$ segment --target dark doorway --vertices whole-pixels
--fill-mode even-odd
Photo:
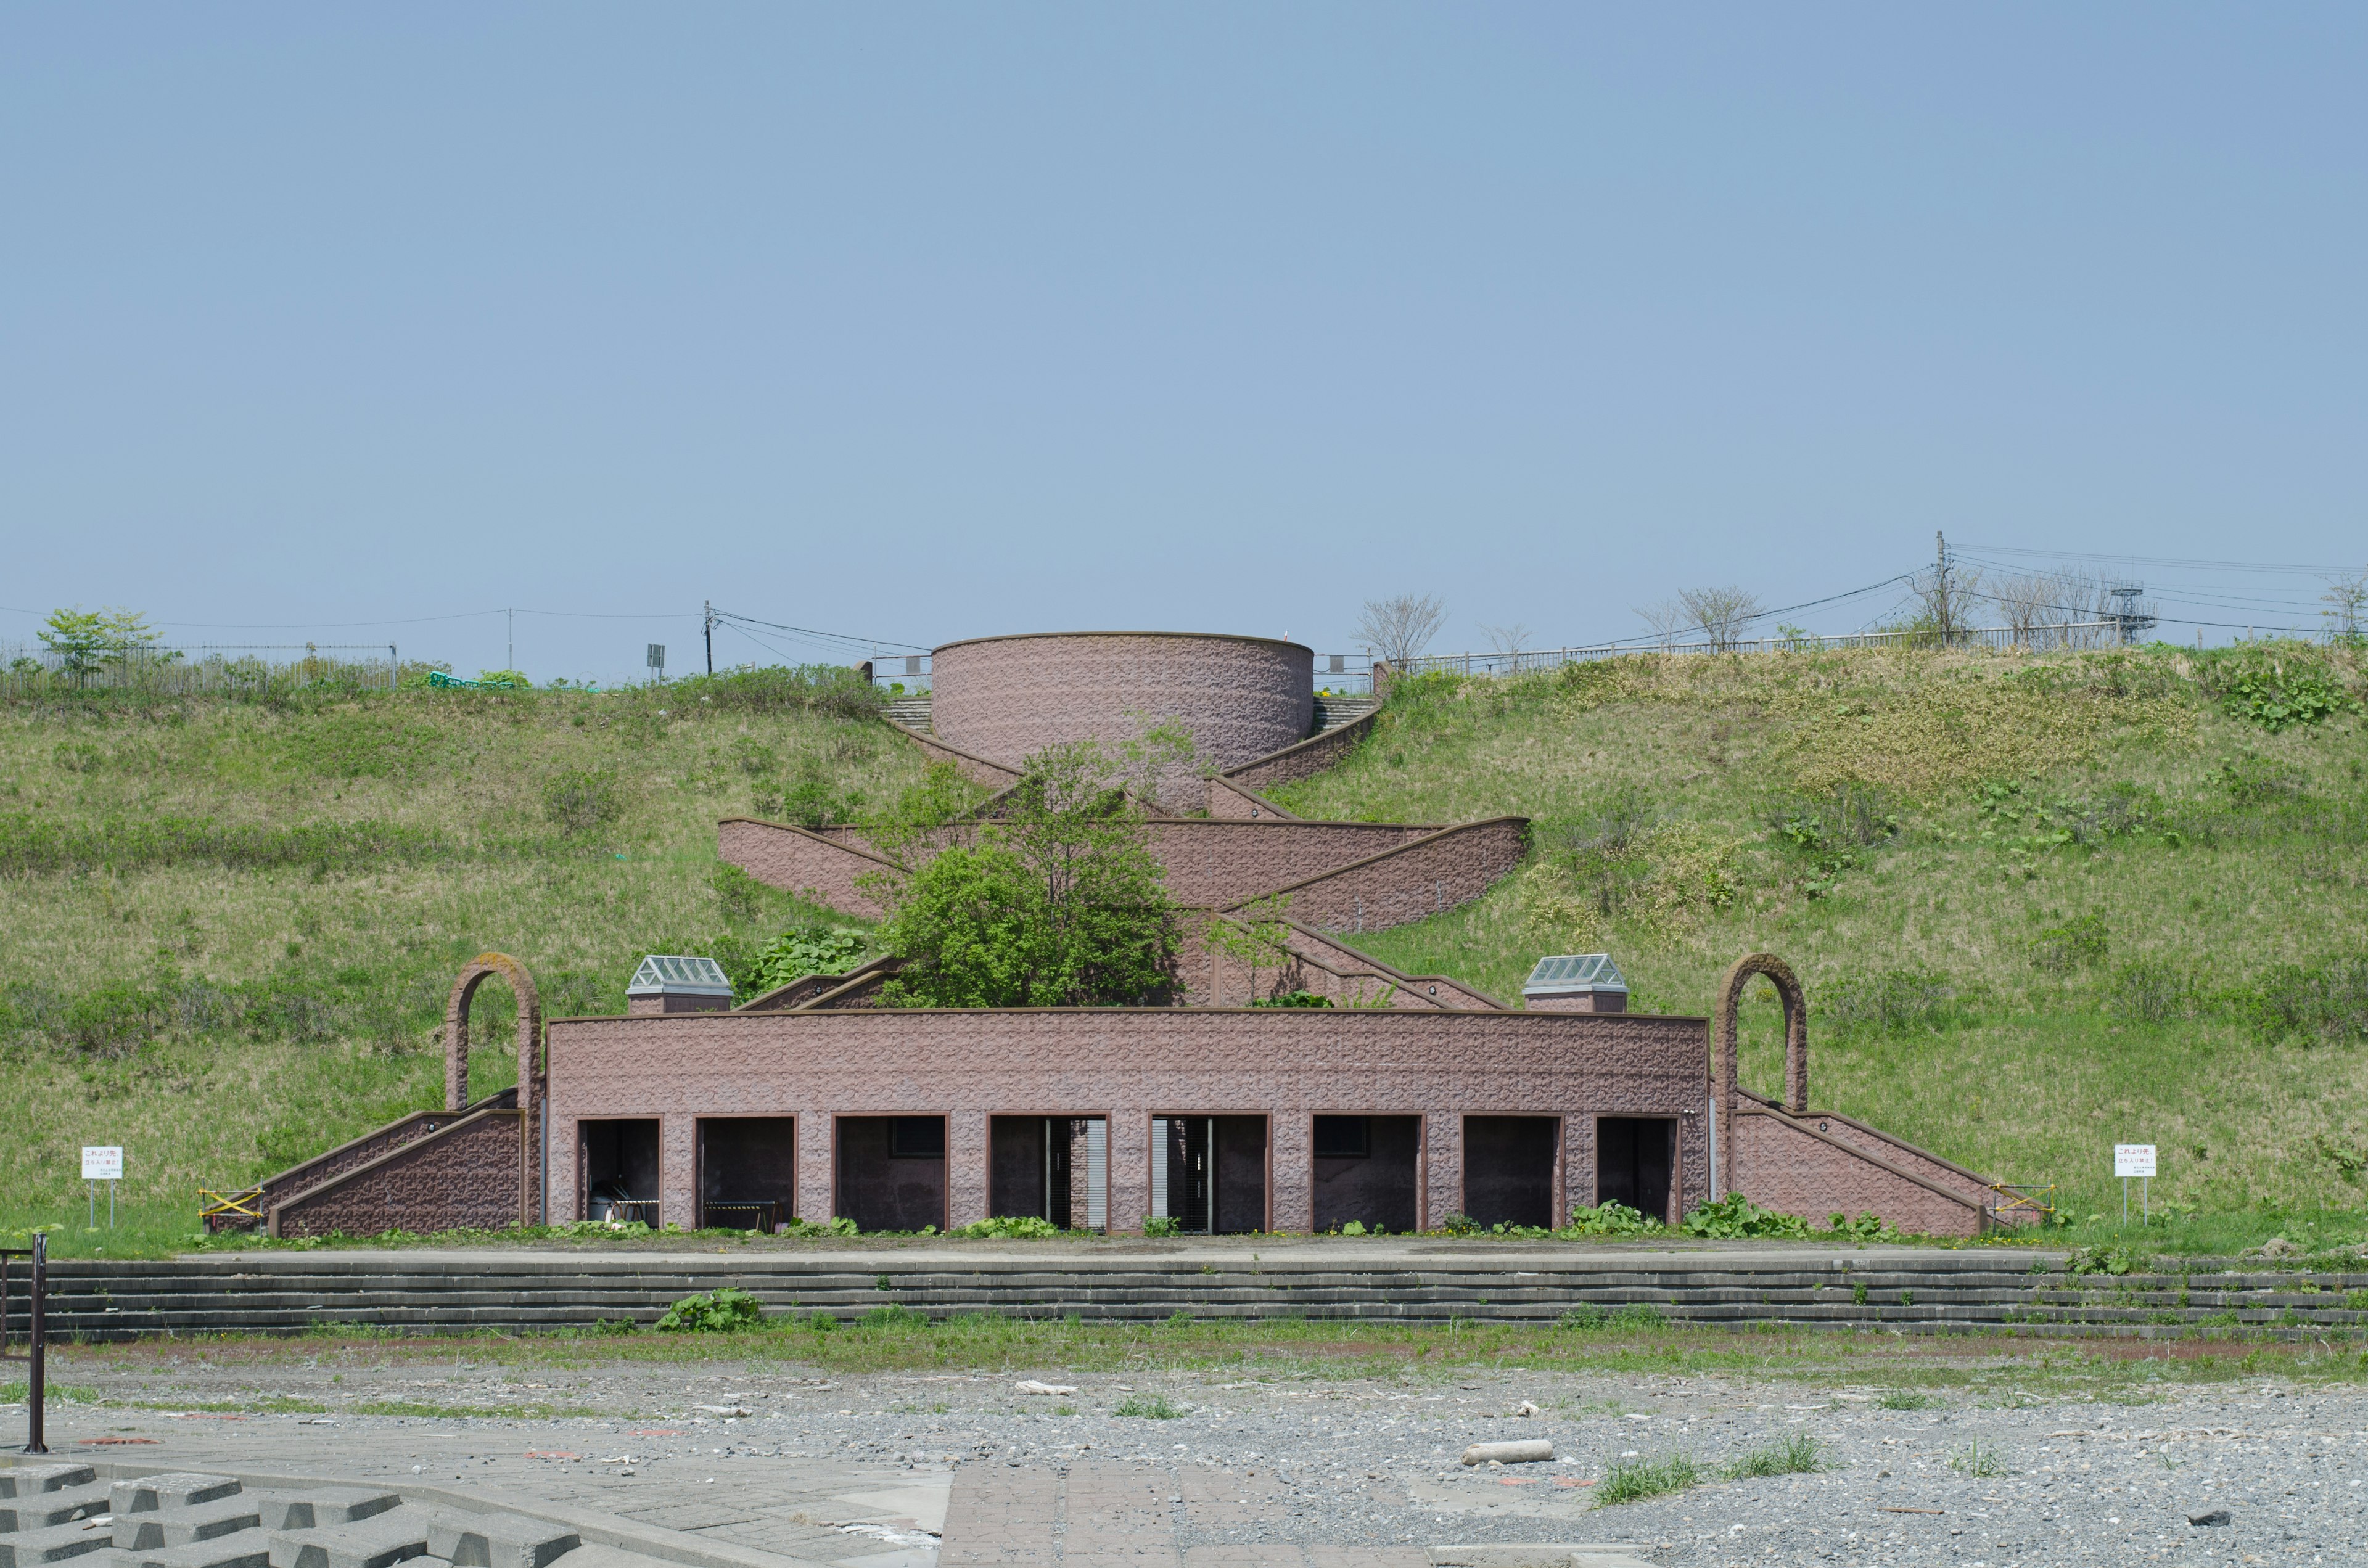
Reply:
[[[836,1216],[852,1220],[860,1231],[915,1232],[932,1226],[942,1229],[946,1223],[946,1121],[942,1116],[920,1117],[841,1117],[837,1121],[837,1189],[834,1207]]]
[[[1322,1233],[1356,1221],[1369,1230],[1405,1233],[1416,1230],[1421,1119],[1412,1116],[1316,1116],[1313,1127],[1314,1228]]]
[[[1558,1118],[1473,1116],[1464,1118],[1464,1195],[1466,1214],[1484,1226],[1501,1224],[1551,1229],[1555,1222],[1553,1199],[1559,1130]]]
[[[1064,1229],[1100,1230],[1106,1226],[1107,1156],[1106,1119],[1091,1118],[1006,1116],[990,1119],[989,1215],[996,1217],[1038,1217]]]
[[[593,1220],[644,1223],[655,1229],[659,1221],[659,1171],[660,1123],[656,1119],[587,1120],[578,1122],[581,1167],[584,1173],[585,1217]]]
[[[700,1226],[768,1232],[792,1215],[795,1176],[794,1121],[793,1118],[704,1118],[698,1121]]]
[[[1267,1118],[1254,1116],[1154,1118],[1154,1214],[1174,1218],[1186,1233],[1241,1233],[1266,1230]]]
[[[1669,1211],[1676,1121],[1672,1119],[1635,1118],[1602,1118],[1598,1120],[1596,1203],[1616,1201],[1666,1223],[1675,1218]]]

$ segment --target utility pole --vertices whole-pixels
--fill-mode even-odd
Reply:
[[[516,669],[515,650],[515,608],[506,610],[507,620],[507,639],[505,668],[512,670]]]
[[[1953,641],[1953,609],[1949,574],[1949,558],[1943,532],[1936,529],[1936,574],[1935,615],[1943,646]]]
[[[703,608],[703,630],[706,656],[706,670],[708,675],[713,675],[712,631],[714,621],[714,614],[711,599],[705,602]]]

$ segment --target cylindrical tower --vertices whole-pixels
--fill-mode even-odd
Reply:
[[[1162,720],[1179,720],[1207,758],[1221,769],[1235,767],[1306,738],[1314,720],[1314,653],[1304,645],[1273,639],[1214,634],[1149,632],[1074,632],[973,639],[939,646],[932,654],[931,729],[948,744],[1008,767],[1054,743],[1080,740],[1125,741]]]

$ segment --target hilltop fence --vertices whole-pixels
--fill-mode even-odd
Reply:
[[[393,644],[201,645],[176,648],[156,646],[94,653],[78,661],[38,644],[0,643],[0,699],[35,699],[108,690],[159,699],[202,695],[261,698],[325,684],[357,689],[393,689],[403,669]]]

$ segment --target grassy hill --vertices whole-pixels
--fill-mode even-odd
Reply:
[[[488,947],[514,953],[536,974],[548,1015],[621,1010],[632,966],[650,949],[712,951],[815,915],[736,874],[719,879],[714,820],[823,785],[842,808],[888,796],[920,776],[920,759],[837,690],[782,675],[679,683],[657,692],[327,692],[274,704],[51,696],[0,708],[0,877],[9,917],[0,926],[0,1232],[84,1210],[76,1152],[84,1142],[127,1146],[127,1246],[191,1231],[197,1194],[263,1175],[441,1096],[441,1010],[458,964]],[[507,994],[486,986],[472,1017],[472,1085],[481,1093],[515,1077],[501,1045],[513,1015]]]
[[[1756,947],[1787,956],[1812,991],[1815,1096],[2007,1179],[2062,1183],[2079,1209],[2106,1208],[2112,1142],[2161,1145],[2160,1199],[2229,1214],[2356,1209],[2368,1004],[2368,744],[2351,701],[2362,684],[2354,653],[2286,647],[2203,656],[2161,650],[2040,659],[1935,653],[1622,660],[1507,681],[1420,680],[1394,693],[1372,739],[1340,768],[1277,793],[1305,815],[1442,822],[1516,811],[1539,824],[1531,866],[1475,905],[1365,942],[1396,964],[1463,974],[1508,998],[1539,952],[1610,949],[1649,1008],[1704,1012],[1725,963]],[[620,1009],[632,962],[649,949],[731,951],[814,914],[718,868],[713,819],[803,795],[876,803],[920,777],[920,760],[839,687],[780,672],[627,692],[319,691],[265,703],[48,693],[0,706],[0,1230],[81,1211],[74,1153],[85,1142],[127,1145],[129,1233],[68,1242],[128,1249],[188,1232],[197,1188],[247,1180],[438,1096],[442,997],[460,961],[491,946],[529,963],[552,1013]],[[1775,1015],[1764,994],[1751,1018],[1748,1081],[1775,1085]],[[507,998],[484,995],[473,1038],[500,1040]],[[497,1045],[472,1066],[479,1090],[507,1081]]]
[[[1928,652],[1706,658],[1643,656],[1509,680],[1417,682],[1395,694],[1372,739],[1342,768],[1277,792],[1281,804],[1306,815],[1442,821],[1510,811],[1536,820],[1536,850],[1526,870],[1475,904],[1365,941],[1402,968],[1456,972],[1510,998],[1541,951],[1612,950],[1646,1008],[1706,1013],[1725,964],[1757,948],[1788,958],[1811,993],[1813,1096],[2005,1180],[2057,1183],[2078,1210],[2118,1205],[2110,1146],[2137,1141],[2161,1148],[2155,1199],[2222,1211],[2352,1210],[2368,1121],[2368,741],[2353,701],[2362,672],[2354,655],[2293,646],[2199,655],[2162,649],[2041,658]],[[1746,1081],[1770,1093],[1782,1086],[1778,1014],[1763,982],[1747,1038]]]

